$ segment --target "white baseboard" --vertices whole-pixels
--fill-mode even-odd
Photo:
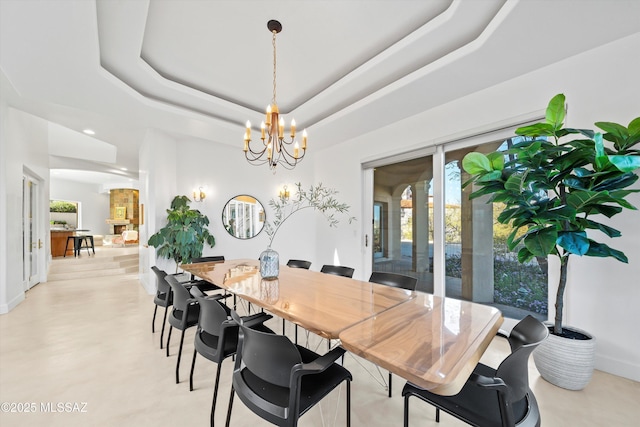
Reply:
[[[634,363],[631,362],[598,355],[596,353],[595,369],[635,381],[640,382],[640,364]]]
[[[23,301],[25,300],[25,294],[26,293],[22,292],[6,304],[0,304],[0,314],[5,314],[9,312],[13,309],[19,304]]]

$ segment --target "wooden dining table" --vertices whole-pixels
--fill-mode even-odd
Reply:
[[[377,284],[303,269],[281,266],[278,278],[274,280],[261,279],[258,260],[242,259],[182,265],[182,269],[222,288],[278,316],[288,320],[324,338],[339,339],[345,349],[372,362],[410,381],[418,386],[439,394],[452,395],[459,392],[502,324],[503,318],[500,310],[485,305]]]

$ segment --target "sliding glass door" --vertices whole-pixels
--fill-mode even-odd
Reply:
[[[485,138],[489,141],[441,146],[434,154],[375,167],[373,174],[373,255],[372,270],[400,273],[418,278],[418,290],[439,294],[498,307],[506,317],[518,319],[530,314],[543,320],[547,319],[547,259],[537,259],[522,265],[517,260],[517,249],[509,251],[506,245],[506,238],[510,232],[510,227],[499,224],[495,219],[503,209],[502,205],[488,203],[486,198],[468,200],[472,187],[462,188],[462,184],[470,178],[461,168],[463,156],[472,151],[488,152],[509,147],[513,140]]]

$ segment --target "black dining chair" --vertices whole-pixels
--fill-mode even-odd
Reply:
[[[213,427],[222,362],[227,358],[236,354],[238,340],[239,326],[230,316],[230,308],[220,301],[225,297],[219,294],[210,296],[205,295],[198,287],[192,287],[189,292],[199,302],[200,310],[198,323],[194,341],[194,349],[189,382],[191,392],[193,388],[193,376],[197,354],[217,364],[217,367],[211,411],[210,420]],[[263,324],[273,316],[263,313],[259,313],[254,315],[243,317],[242,320],[246,326],[268,333],[274,333]]]
[[[287,267],[294,268],[309,269],[312,263],[309,261],[304,260],[290,259],[287,263]],[[299,326],[295,325],[295,342],[297,345],[298,337],[297,339],[298,331],[298,327]],[[285,335],[285,319],[282,319],[282,334]]]
[[[155,297],[154,298],[154,302],[155,306],[152,321],[152,333],[155,333],[155,321],[158,307],[164,307],[164,314],[160,338],[160,348],[163,349],[163,341],[164,333],[168,310],[168,307],[172,305],[172,295],[171,288],[166,280],[167,273],[156,266],[150,267],[156,276],[156,284],[157,288]]]
[[[234,395],[237,394],[241,401],[254,413],[268,422],[280,426],[297,426],[298,419],[344,381],[346,381],[346,424],[350,427],[350,383],[352,376],[348,370],[334,362],[344,354],[345,350],[338,347],[321,356],[303,347],[293,344],[286,336],[271,334],[249,328],[236,313],[232,311],[232,316],[240,325],[240,330],[237,354],[232,379],[232,385],[226,422],[226,427],[230,424]]]
[[[197,281],[196,285],[204,292],[222,290],[220,287],[200,278],[199,278],[192,273],[191,276],[191,281]],[[199,257],[191,259],[190,263],[192,264],[210,262],[225,262],[225,256],[206,256],[204,257]]]
[[[320,272],[327,274],[336,275],[349,278],[353,278],[352,277],[354,273],[354,268],[344,266],[330,265],[322,265]],[[327,344],[329,350],[331,347],[331,340],[327,339]]]
[[[395,273],[383,272],[372,272],[369,282],[376,283],[388,286],[400,288],[412,291],[415,291],[417,284],[417,278],[412,277]],[[393,375],[389,370],[388,375],[388,397],[392,397],[392,383]]]
[[[548,328],[532,316],[527,316],[516,325],[507,338],[511,348],[511,354],[504,359],[497,369],[479,363],[459,393],[453,396],[445,396],[434,394],[408,382],[403,388],[404,404],[404,426],[409,427],[409,397],[414,396],[436,407],[436,422],[439,422],[440,409],[468,424],[479,427],[506,427],[510,426],[529,427],[540,426],[541,418],[537,402],[528,382],[528,360],[531,353],[549,334]]]
[[[332,265],[323,265],[320,271],[323,273],[336,275],[345,277],[352,278],[355,270],[349,267]]]
[[[200,307],[196,299],[191,297],[188,287],[181,283],[172,275],[167,275],[166,279],[171,288],[173,297],[173,309],[169,317],[169,322],[170,326],[166,346],[166,356],[169,356],[170,341],[172,329],[175,328],[181,330],[181,337],[176,365],[176,383],[179,383],[179,369],[185,333],[185,330],[198,324]]]
[[[309,269],[312,263],[309,261],[303,260],[291,259],[287,262],[287,266],[288,266],[292,268],[296,268]]]

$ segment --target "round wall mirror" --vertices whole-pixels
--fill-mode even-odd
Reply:
[[[247,195],[238,195],[229,200],[224,207],[222,214],[222,221],[225,228],[229,234],[239,239],[249,239],[258,235],[263,228],[265,221],[265,211],[263,205],[254,197]]]

